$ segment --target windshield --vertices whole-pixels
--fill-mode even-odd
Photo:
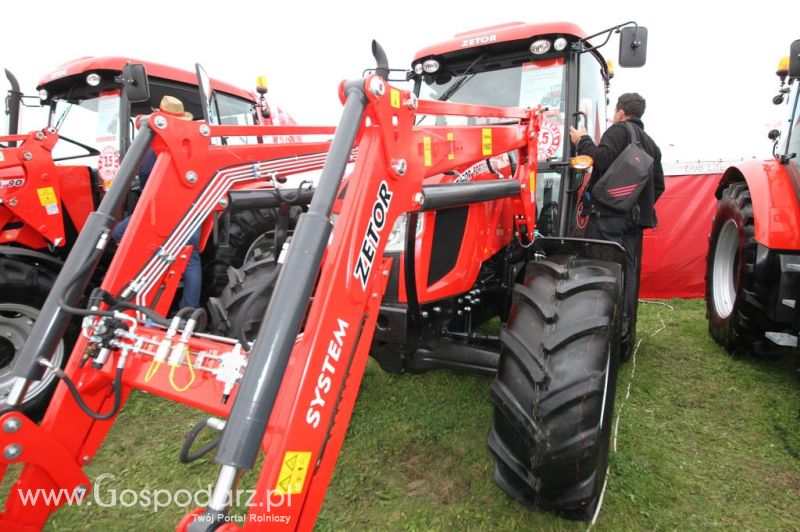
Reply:
[[[117,94],[96,97],[73,103],[59,99],[55,100],[52,126],[56,127],[60,136],[101,151],[106,145],[118,150],[119,142],[119,113],[120,99]],[[75,158],[71,163],[95,165],[96,158],[91,156],[85,149],[76,144],[68,142],[58,142],[53,150],[53,159]]]
[[[539,160],[549,160],[562,157],[563,144],[553,142],[552,136],[559,136],[563,129],[565,104],[562,89],[564,82],[564,61],[562,57],[549,60],[523,63],[517,66],[503,69],[469,73],[459,76],[452,76],[440,74],[423,79],[418,97],[431,100],[446,99],[453,102],[507,107],[516,106],[524,108],[541,105],[545,109],[544,116],[543,134],[540,140]],[[478,125],[491,123],[500,119],[485,118],[443,117],[424,116],[420,121],[420,125]]]
[[[213,98],[211,122],[215,124],[228,125],[255,125],[255,106],[252,102],[239,98],[220,93],[214,92]],[[257,142],[256,137],[226,137],[226,144],[248,144]]]
[[[791,92],[789,102],[789,117],[786,130],[783,135],[783,152],[789,159],[790,163],[796,167],[800,167],[800,87],[796,85]]]

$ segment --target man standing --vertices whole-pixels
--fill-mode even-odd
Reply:
[[[616,242],[624,247],[626,252],[626,274],[624,291],[623,332],[623,359],[628,359],[635,332],[641,265],[642,229],[656,227],[657,223],[654,205],[665,189],[660,149],[648,134],[644,132],[644,126],[641,119],[646,107],[645,99],[637,93],[625,93],[620,96],[617,102],[612,126],[603,134],[599,146],[595,144],[585,128],[570,128],[570,136],[578,154],[591,156],[594,160],[593,170],[584,195],[584,211],[590,215],[586,237]],[[626,126],[625,121],[637,129],[641,146],[653,159],[653,169],[651,178],[647,183],[630,211],[622,213],[592,202],[592,187],[615,160],[632,141],[631,134]]]

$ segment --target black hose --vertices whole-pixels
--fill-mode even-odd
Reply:
[[[153,322],[164,327],[169,327],[171,321],[165,318],[159,314],[153,309],[125,301],[117,300],[112,309],[120,309],[133,310],[141,313],[145,315]],[[99,314],[95,312],[91,314]]]
[[[247,298],[243,304],[240,313],[241,320],[236,326],[237,337],[241,345],[246,348],[250,343],[245,333],[245,318],[257,299],[263,296],[274,284],[280,271],[280,265],[276,265],[275,269],[270,273],[264,283],[255,289]]]
[[[205,419],[197,422],[192,428],[186,438],[181,448],[179,455],[179,459],[182,463],[187,464],[199,459],[217,447],[221,439],[221,434],[194,453],[191,452],[191,448],[202,430],[206,427],[207,423]]]
[[[59,297],[59,306],[67,313],[79,316],[99,316],[114,317],[113,312],[107,311],[91,310],[73,307],[66,302],[66,298],[75,286],[76,282],[84,276],[94,265],[98,254],[102,253],[102,249],[96,248],[85,263],[67,283],[62,293]]]
[[[117,415],[121,404],[122,388],[122,374],[123,368],[117,368],[114,382],[112,383],[112,387],[114,395],[114,400],[111,411],[106,414],[102,414],[95,412],[83,401],[77,388],[70,378],[60,368],[53,370],[57,377],[63,380],[79,407],[88,415],[94,419],[102,421],[110,419]]]

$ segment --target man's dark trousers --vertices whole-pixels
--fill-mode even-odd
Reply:
[[[633,331],[635,326],[636,312],[638,304],[639,282],[641,267],[642,229],[640,225],[629,218],[598,215],[591,215],[587,229],[586,238],[616,242],[624,247],[626,254],[626,271],[624,291],[623,336],[627,336],[628,331]]]

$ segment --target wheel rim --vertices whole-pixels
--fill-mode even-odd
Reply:
[[[33,325],[39,314],[39,310],[30,306],[13,303],[0,303],[0,401],[4,402],[10,392],[15,379],[13,371],[18,360],[20,351],[30,335]],[[32,382],[28,390],[25,400],[29,401],[47,390],[55,377],[51,370],[47,370],[42,380]],[[64,354],[64,346],[62,340],[56,348],[52,361],[55,366],[60,367]]]
[[[734,220],[728,220],[723,226],[720,231],[714,255],[712,285],[713,304],[718,317],[727,318],[732,313],[736,300],[736,287],[738,278],[739,236],[739,229]]]

